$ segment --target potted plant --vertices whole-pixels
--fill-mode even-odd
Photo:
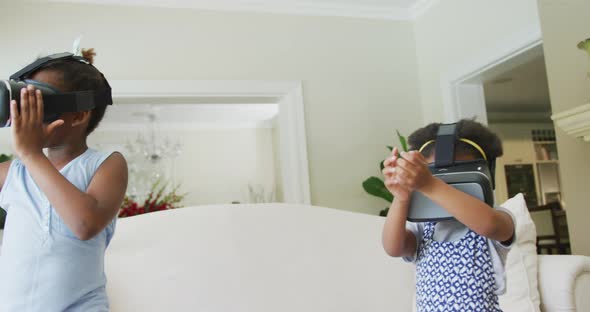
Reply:
[[[394,198],[393,196],[386,187],[383,180],[379,177],[371,176],[362,183],[362,188],[369,194],[383,199],[388,202],[390,205]],[[399,133],[399,131],[396,131],[399,140],[403,151],[408,151],[407,142],[406,138]],[[379,212],[379,216],[386,216],[388,211],[389,207],[387,207]],[[381,172],[384,168],[384,161],[381,161],[380,166]],[[390,153],[393,149],[393,146],[386,146]]]
[[[5,222],[6,218],[6,211],[0,207],[0,230],[4,229]],[[3,162],[13,159],[11,155],[4,154],[0,154],[0,163]]]
[[[590,58],[590,38],[589,38],[585,40],[584,40],[579,43],[578,43],[577,47],[581,50],[586,51],[586,52]],[[589,75],[590,77],[590,72]]]

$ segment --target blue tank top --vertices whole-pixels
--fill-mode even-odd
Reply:
[[[0,258],[0,311],[6,312],[19,311],[80,311],[93,312],[110,310],[105,288],[104,255],[115,229],[116,218],[98,235],[87,241],[81,241],[74,235],[53,207],[20,161],[14,160],[10,166],[0,196],[0,204],[7,212],[7,216]],[[85,192],[99,167],[111,154],[88,149],[60,170],[61,174],[81,191]]]

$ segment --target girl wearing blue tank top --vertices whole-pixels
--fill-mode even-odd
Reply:
[[[396,147],[384,164],[385,185],[395,197],[387,216],[383,231],[383,247],[388,254],[416,264],[416,305],[419,312],[436,311],[479,311],[494,312],[501,311],[498,298],[506,289],[504,265],[508,251],[515,238],[515,220],[509,211],[501,208],[494,209],[482,201],[458,190],[432,175],[427,165],[435,160],[435,141],[440,124],[435,123],[415,131],[408,139],[412,152],[399,154]],[[457,125],[457,134],[460,139],[455,146],[456,160],[494,159],[503,155],[501,140],[483,125],[471,120],[462,120]],[[452,214],[456,220],[424,223],[406,222],[410,198],[412,191],[419,191]]]
[[[48,124],[43,122],[44,106],[41,92],[30,85],[20,91],[20,110],[15,101],[11,102],[11,128],[14,150],[19,160],[0,164],[0,205],[8,212],[0,256],[0,311],[6,312],[19,311],[83,311],[87,312],[108,311],[109,306],[105,288],[104,253],[114,233],[116,216],[122,202],[127,187],[127,166],[124,157],[118,153],[103,153],[87,148],[86,138],[97,126],[105,113],[106,105],[97,105],[93,110],[73,113],[62,113],[57,120]],[[91,65],[95,54],[92,49],[82,53],[88,64],[71,59],[63,59],[51,61],[31,74],[28,78],[47,84],[62,92],[101,90],[105,88],[105,82],[99,71]],[[47,148],[47,157],[43,152],[42,148]]]

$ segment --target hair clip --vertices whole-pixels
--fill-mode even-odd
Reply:
[[[83,37],[81,34],[78,38],[77,37],[73,43],[73,48],[72,52],[74,55],[75,56],[82,56],[82,51],[80,47],[80,44]]]

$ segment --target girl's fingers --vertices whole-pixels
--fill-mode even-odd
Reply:
[[[415,174],[417,170],[417,169],[416,165],[415,165],[404,158],[400,158],[397,162],[397,166],[410,173]]]
[[[17,126],[19,125],[20,117],[19,110],[18,112],[17,102],[16,100],[12,100],[10,104],[10,108],[11,122],[12,126]]]
[[[416,175],[400,167],[395,167],[393,168],[386,168],[383,170],[383,174],[386,179],[391,179],[398,182],[399,183],[403,184],[407,181],[413,180],[415,176]]]
[[[416,156],[423,164],[427,166],[428,164],[429,166],[429,163],[425,156],[420,152],[417,152]]]
[[[400,173],[406,171],[402,168],[398,167],[386,167],[382,172],[384,176],[389,177],[400,174]]]
[[[20,117],[23,118],[28,118],[29,114],[28,113],[29,106],[28,103],[28,93],[26,88],[22,88],[24,89],[21,89],[21,96],[20,109],[21,109],[20,113]]]
[[[385,160],[383,164],[385,168],[393,166],[397,158],[396,156],[392,156],[394,157],[390,157]]]
[[[428,165],[428,163],[426,159],[422,154],[422,153],[415,151],[412,157],[415,161],[421,164]]]
[[[385,185],[389,187],[398,186],[399,184],[399,180],[396,178],[390,178],[385,180]]]
[[[399,170],[397,176],[398,179],[402,184],[412,178],[413,175],[409,172],[405,170]]]
[[[29,121],[33,122],[36,121],[37,115],[37,103],[35,94],[35,90],[34,86],[28,84],[27,89],[29,104],[29,113],[30,113],[29,117]]]
[[[43,122],[44,112],[44,105],[41,91],[39,90],[35,90],[35,95],[37,103],[37,121],[39,122]]]
[[[394,167],[385,167],[382,171],[383,176],[387,177],[391,177],[396,172],[396,168]]]
[[[408,152],[403,152],[401,156],[408,162],[409,162],[413,164],[418,164],[422,163],[418,160],[417,155],[420,152],[415,151],[412,151]]]
[[[64,120],[60,119],[58,120],[57,120],[48,125],[46,129],[46,134],[49,135],[55,131],[55,129],[59,127],[64,124]]]
[[[391,154],[391,157],[387,158],[383,163],[384,167],[387,167],[392,166],[399,157],[398,151],[397,147],[394,147]]]

